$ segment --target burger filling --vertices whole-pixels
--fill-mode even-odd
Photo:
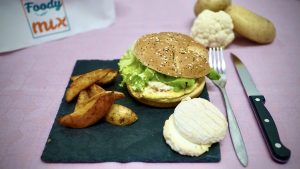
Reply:
[[[162,74],[151,69],[143,65],[134,55],[131,48],[121,58],[118,64],[120,73],[123,79],[121,83],[121,86],[125,84],[129,85],[133,90],[137,92],[141,92],[145,90],[149,91],[158,91],[162,92],[167,91],[182,92],[187,90],[191,90],[195,87],[197,83],[197,79],[186,78],[180,77],[174,77]],[[211,71],[209,78],[216,79],[220,77],[215,71]]]

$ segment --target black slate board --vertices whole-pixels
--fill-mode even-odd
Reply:
[[[219,143],[213,144],[209,151],[199,157],[182,156],[171,150],[169,146],[165,143],[162,132],[163,126],[165,121],[173,111],[173,108],[155,108],[143,105],[135,101],[131,98],[126,90],[118,85],[121,80],[120,75],[115,82],[108,86],[103,86],[107,90],[114,90],[124,92],[127,97],[116,102],[132,109],[139,117],[138,121],[130,126],[122,127],[112,125],[102,121],[88,128],[80,129],[74,129],[63,127],[57,123],[57,118],[65,114],[72,112],[76,102],[67,103],[63,98],[56,118],[51,130],[43,152],[41,158],[44,162],[77,163],[112,162],[216,162],[220,161],[220,148]],[[74,69],[72,75],[80,74],[100,68],[113,68],[118,71],[117,60],[108,61],[94,60],[78,60]],[[200,97],[209,99],[206,87]]]

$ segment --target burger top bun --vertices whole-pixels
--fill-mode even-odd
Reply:
[[[186,35],[178,33],[170,32],[163,32],[159,33],[148,34],[143,36],[137,40],[134,46],[133,51],[136,57],[141,63],[150,68],[154,70],[163,74],[176,77],[195,78],[199,78],[204,76],[209,73],[210,69],[208,63],[208,54],[207,49],[200,44],[196,42],[190,37]]]

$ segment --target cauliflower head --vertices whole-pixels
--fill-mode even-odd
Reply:
[[[231,17],[226,13],[223,11],[215,12],[208,10],[204,10],[204,11],[200,13],[194,21],[191,31],[191,35],[194,39],[194,40],[198,42],[206,47],[224,47],[224,48],[230,44],[234,39],[233,24]]]

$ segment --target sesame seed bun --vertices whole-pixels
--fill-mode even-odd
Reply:
[[[156,71],[166,75],[177,77],[194,78],[198,78],[203,77],[208,74],[210,70],[208,62],[208,53],[206,48],[200,44],[196,42],[189,36],[180,33],[168,32],[163,32],[159,33],[148,34],[143,36],[137,40],[133,48],[133,52],[137,59],[144,65]]]

